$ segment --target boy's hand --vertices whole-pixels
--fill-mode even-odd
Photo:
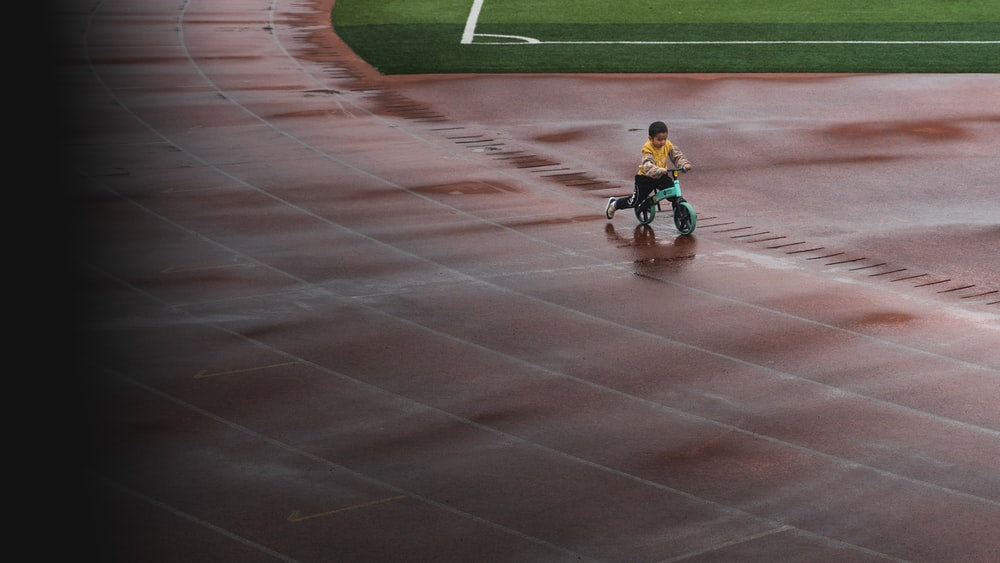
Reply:
[[[692,168],[690,164],[688,163],[683,166],[683,170],[685,171],[689,171]]]

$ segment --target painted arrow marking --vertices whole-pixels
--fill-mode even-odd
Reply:
[[[173,273],[179,273],[199,271],[213,270],[238,267],[255,267],[255,264],[245,263],[236,263],[234,264],[228,264],[209,266],[195,267],[181,268],[172,266],[162,269],[160,273],[168,274]]]
[[[300,511],[296,510],[291,513],[288,518],[288,522],[300,522],[306,520],[327,516],[343,512],[369,507],[407,498],[406,495],[399,495],[385,498],[361,504],[341,508],[325,512],[310,515],[302,516]]]
[[[264,366],[217,372],[210,372],[207,370],[201,370],[193,377],[196,379],[243,373],[294,365],[300,362],[284,362],[286,363],[273,364]]]

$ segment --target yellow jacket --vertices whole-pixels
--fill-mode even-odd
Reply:
[[[642,159],[637,174],[654,178],[658,178],[662,176],[666,169],[670,168],[670,164],[679,169],[689,162],[682,152],[668,140],[662,147],[658,149],[653,146],[652,142],[647,140],[642,149]]]

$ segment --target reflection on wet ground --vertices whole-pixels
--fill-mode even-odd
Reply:
[[[697,239],[692,235],[657,236],[656,230],[649,225],[636,225],[629,233],[624,235],[619,232],[612,223],[608,223],[604,229],[608,240],[620,248],[627,249],[636,265],[637,272],[646,274],[656,271],[683,267],[696,257]]]

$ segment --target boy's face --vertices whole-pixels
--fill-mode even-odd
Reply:
[[[668,137],[667,132],[666,132],[655,135],[649,138],[653,146],[658,149],[663,147],[667,141]]]

